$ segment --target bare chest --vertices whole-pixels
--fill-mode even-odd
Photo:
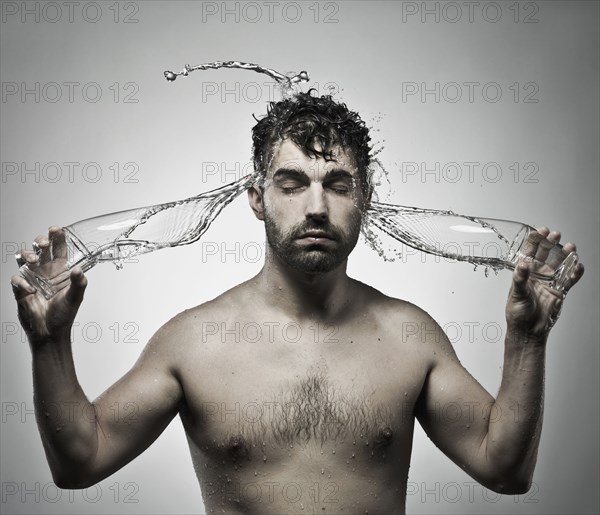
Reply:
[[[401,353],[392,335],[356,326],[343,329],[339,327],[262,324],[223,328],[213,327],[212,339],[190,353],[181,374],[187,406],[182,416],[189,437],[203,453],[228,460],[247,459],[253,453],[259,455],[264,448],[275,449],[290,454],[291,449],[332,447],[360,444],[368,453],[385,452],[413,435],[413,408],[424,381],[426,370],[417,353],[408,348]]]

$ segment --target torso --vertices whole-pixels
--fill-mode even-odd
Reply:
[[[207,513],[251,514],[280,513],[403,513],[414,423],[413,409],[430,368],[430,359],[418,344],[401,336],[404,322],[414,323],[417,312],[410,304],[389,298],[361,284],[354,313],[335,325],[282,319],[281,314],[253,299],[247,285],[240,286],[214,301],[185,313],[184,341],[179,347],[177,372],[186,399],[181,413]]]

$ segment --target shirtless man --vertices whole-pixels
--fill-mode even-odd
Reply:
[[[328,513],[404,513],[415,417],[440,449],[483,486],[505,494],[525,493],[531,484],[541,432],[545,350],[549,331],[560,310],[563,295],[529,278],[531,262],[523,262],[515,269],[506,308],[507,325],[502,383],[495,399],[462,367],[446,335],[426,312],[403,300],[392,298],[346,275],[347,258],[360,236],[361,216],[370,200],[371,189],[367,171],[370,153],[368,130],[357,115],[329,98],[304,95],[275,104],[253,130],[255,165],[264,175],[247,193],[255,217],[264,222],[268,242],[264,266],[256,276],[206,303],[179,314],[156,332],[131,371],[90,404],[76,378],[69,333],[88,281],[79,268],[71,272],[71,284],[48,302],[18,275],[12,279],[20,320],[28,335],[32,353],[36,416],[54,481],[61,488],[84,488],[102,480],[145,451],[178,413],[184,425],[207,512],[235,514]],[[42,252],[22,252],[23,262],[48,264],[65,258],[64,233],[55,226],[36,240]],[[542,227],[528,239],[528,256],[543,256],[561,235]],[[116,402],[136,406],[136,410],[118,419],[109,408]],[[66,403],[79,403],[67,420],[56,407]],[[584,268],[579,264],[567,284],[567,290],[580,279]],[[447,406],[460,406],[455,416],[442,416]],[[565,252],[575,251],[575,244],[566,244]]]

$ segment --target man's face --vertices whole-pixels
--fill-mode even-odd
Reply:
[[[333,160],[316,159],[308,156],[291,140],[285,139],[276,146],[273,159],[267,173],[263,194],[263,213],[268,243],[279,258],[294,269],[308,273],[321,273],[331,271],[344,262],[356,244],[360,231],[363,200],[358,170],[351,155],[345,152],[339,146],[333,149]]]

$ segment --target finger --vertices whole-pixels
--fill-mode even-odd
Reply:
[[[566,279],[564,290],[564,295],[580,280],[584,273],[585,269],[583,263],[578,263],[570,277]]]
[[[513,295],[521,297],[527,295],[528,291],[527,281],[528,281],[530,274],[529,263],[520,262],[515,268],[513,275]]]
[[[585,269],[583,263],[577,263],[574,268],[570,275],[564,280],[564,285],[562,289],[562,297],[565,298],[569,290],[580,280],[584,273]]]
[[[35,238],[33,243],[34,249],[39,248],[41,242],[47,239],[46,235],[40,234],[42,235],[39,235]]]
[[[576,252],[576,246],[574,243],[570,242],[568,243],[567,243],[563,246],[563,250],[568,254],[573,253],[571,252]]]
[[[552,275],[561,265],[568,256],[570,252],[566,251],[559,243],[561,235],[560,231],[552,231],[546,239],[548,247],[544,247],[545,251],[538,252],[538,256],[535,258],[540,260],[540,262],[545,263],[550,269],[547,275]]]
[[[560,239],[560,232],[556,231],[548,233],[548,236],[540,241],[538,248],[536,252],[535,259],[541,264],[545,264],[551,250],[555,248]]]
[[[32,249],[36,256],[41,256],[42,252],[41,243],[46,239],[44,235],[38,235],[34,240],[32,244]],[[37,261],[39,262],[39,258]]]
[[[20,258],[23,262],[23,264],[31,265],[35,265],[38,261],[39,257],[35,251],[24,249],[22,249],[20,253]]]
[[[546,238],[547,239],[553,243],[551,244],[556,244],[560,242],[561,235],[560,231],[550,231]]]
[[[49,237],[51,244],[51,249],[52,255],[54,259],[59,258],[67,258],[67,251],[66,238],[64,230],[60,227],[56,226],[51,226],[49,229]]]
[[[40,264],[45,264],[51,260],[51,255],[50,240],[45,237],[40,239],[38,243],[39,255],[39,260]]]
[[[547,233],[545,234],[538,229],[529,233],[524,246],[522,253],[524,256],[532,259],[535,257],[539,243],[546,237]]]
[[[67,297],[70,302],[78,306],[82,302],[84,295],[85,290],[87,286],[87,279],[84,274],[80,267],[76,267],[71,271],[70,276],[71,284],[67,292]]]
[[[544,237],[546,237],[549,235],[550,231],[550,230],[547,226],[536,227],[536,231]]]
[[[20,301],[26,297],[30,295],[35,294],[37,290],[30,285],[21,275],[14,275],[11,279],[11,284],[14,296],[17,301]]]

